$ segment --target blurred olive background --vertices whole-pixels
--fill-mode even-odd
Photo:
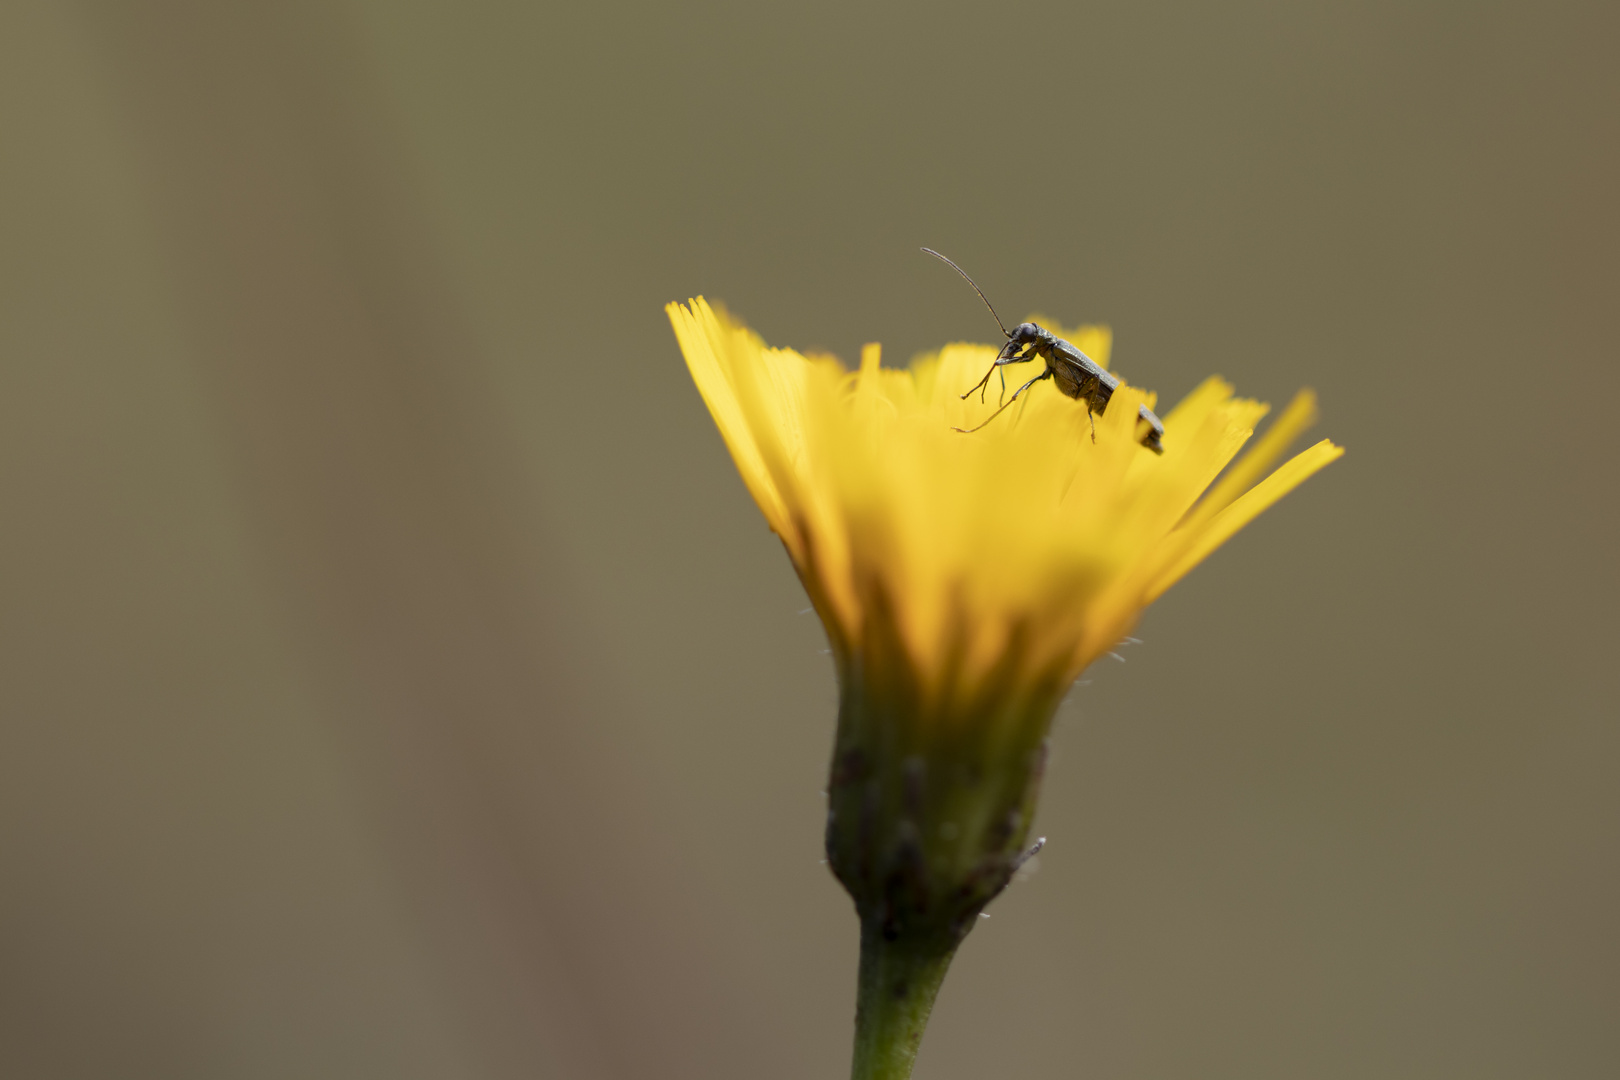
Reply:
[[[852,355],[877,339],[890,359],[996,330],[963,282],[915,249],[935,245],[969,268],[1004,313],[1112,323],[1118,368],[1172,402],[1212,371],[1275,403],[1311,384],[1347,456],[1239,537],[1152,610],[1125,665],[1104,662],[1064,707],[1038,830],[1051,838],[1040,873],[999,900],[960,954],[921,1056],[918,1077],[1608,1077],[1620,1074],[1620,729],[1615,412],[1620,271],[1620,7],[1598,3],[873,4],[389,2],[219,4],[11,1],[0,12],[0,1073],[8,1077],[837,1078],[846,1073],[857,942],[849,904],[818,860],[834,687],[820,632],[687,378],[660,305],[700,293],[723,300],[773,342]]]

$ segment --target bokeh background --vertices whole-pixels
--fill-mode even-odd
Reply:
[[[1312,384],[1346,457],[1240,536],[1151,611],[1123,665],[1105,661],[1064,707],[1037,831],[1051,838],[1039,873],[1001,898],[961,952],[920,1058],[918,1077],[1610,1077],[1620,1074],[1620,703],[1616,397],[1620,390],[1620,8],[1611,3],[558,3],[403,0],[246,4],[10,0],[0,7],[0,1065],[5,1077],[840,1078],[847,1068],[857,924],[818,847],[835,689],[821,634],[686,376],[660,306],[699,293],[722,300],[774,342],[851,356],[875,339],[893,362],[945,341],[996,336],[973,294],[916,247],[937,246],[969,268],[1005,313],[1112,323],[1119,369],[1172,402],[1211,371],[1272,402]]]

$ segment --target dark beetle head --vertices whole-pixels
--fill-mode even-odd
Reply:
[[[1005,359],[1011,357],[1030,344],[1039,341],[1045,332],[1036,324],[1029,322],[1020,323],[1009,335],[1007,343],[1003,346],[998,355],[998,359]]]

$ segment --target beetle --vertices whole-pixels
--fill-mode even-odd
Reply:
[[[953,428],[961,433],[973,433],[983,428],[1037,382],[1051,378],[1063,394],[1086,404],[1089,419],[1105,412],[1114,392],[1120,385],[1120,379],[1100,366],[1076,346],[1033,322],[1025,321],[1009,332],[984,294],[969,275],[950,259],[934,250],[924,247],[923,251],[939,259],[957,271],[970,285],[985,303],[1007,340],[982,380],[960,397],[964,400],[974,392],[986,390],[991,377],[1007,365],[1030,362],[1038,356],[1045,362],[1045,370],[1021,386],[984,421],[970,429]],[[1162,440],[1164,432],[1162,421],[1144,404],[1139,406],[1137,426],[1138,442],[1156,454],[1163,454]],[[1092,418],[1092,437],[1095,442],[1095,426]]]

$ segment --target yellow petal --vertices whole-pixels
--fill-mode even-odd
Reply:
[[[1146,601],[1150,603],[1233,535],[1310,476],[1343,455],[1343,448],[1323,439],[1298,455],[1217,514],[1202,528],[1194,541],[1180,556],[1147,590]]]
[[[1223,510],[1251,487],[1282,455],[1298,436],[1315,422],[1317,414],[1315,393],[1308,388],[1297,393],[1294,399],[1255,446],[1236,463],[1200,503],[1193,513],[1188,524],[1194,528]]]

